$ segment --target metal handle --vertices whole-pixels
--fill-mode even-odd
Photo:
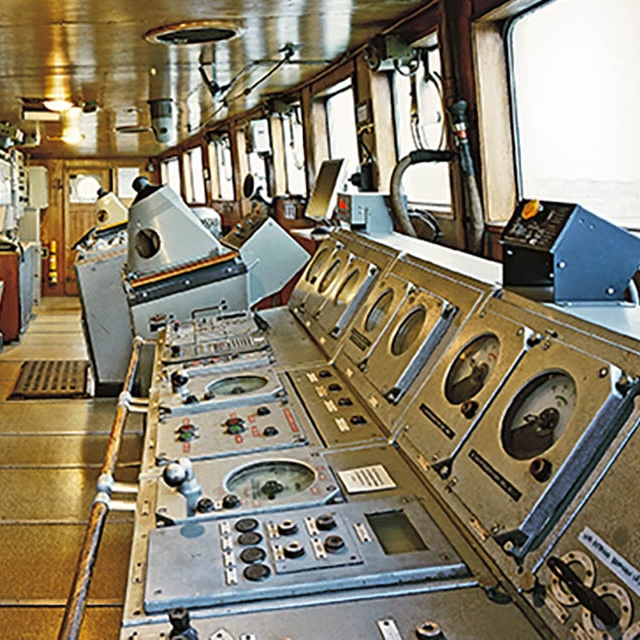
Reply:
[[[591,589],[586,586],[575,572],[564,562],[555,556],[551,556],[547,562],[550,570],[579,602],[583,606],[600,619],[601,622],[607,627],[613,627],[618,623],[619,619],[615,612]]]
[[[146,341],[137,336],[133,342],[133,348],[124,382],[123,390],[119,398],[108,444],[98,482],[96,496],[93,502],[70,593],[66,605],[64,617],[59,631],[58,640],[76,640],[79,636],[86,606],[93,571],[102,534],[110,508],[109,501],[114,482],[113,476],[116,466],[129,407],[128,400],[140,357],[141,348]]]

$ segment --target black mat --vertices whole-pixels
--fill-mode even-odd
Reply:
[[[87,388],[88,362],[81,360],[39,360],[37,361],[25,361],[22,365],[20,375],[8,400],[67,398],[88,398]]]

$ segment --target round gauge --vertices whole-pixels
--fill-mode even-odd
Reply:
[[[339,273],[342,263],[341,259],[336,259],[324,275],[321,280],[319,284],[318,289],[319,293],[324,293],[330,286],[335,280]]]
[[[492,373],[498,360],[500,349],[499,339],[494,334],[486,334],[477,337],[465,346],[457,355],[450,368],[445,381],[445,397],[452,405],[458,405],[472,398],[482,390]]]
[[[360,271],[356,268],[349,272],[340,286],[334,298],[334,305],[345,305],[349,303],[357,291],[358,290]]]
[[[206,390],[207,396],[212,397],[216,395],[240,395],[258,390],[266,385],[269,381],[267,377],[255,375],[236,375],[217,380],[207,385]]]
[[[427,313],[424,307],[420,305],[409,312],[396,330],[393,337],[391,347],[391,351],[394,356],[398,356],[404,353],[409,347],[414,346],[426,319]]]
[[[551,447],[561,436],[569,421],[576,403],[576,383],[570,375],[562,371],[552,371],[537,376],[529,381],[518,393],[511,402],[503,420],[501,434],[502,443],[506,452],[515,459],[526,460],[538,456]]]
[[[310,488],[316,480],[316,471],[306,464],[297,461],[287,460],[271,460],[250,464],[235,471],[226,479],[225,488],[227,492],[237,495],[246,500],[277,500],[300,493]]]
[[[388,288],[380,295],[370,310],[366,318],[364,328],[368,332],[373,332],[382,326],[389,311],[394,297],[394,293],[392,289]]]
[[[307,271],[305,278],[307,281],[313,284],[317,278],[322,268],[323,268],[329,257],[329,249],[326,247],[319,250],[314,257]]]

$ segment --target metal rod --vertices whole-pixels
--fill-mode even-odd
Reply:
[[[141,348],[145,342],[142,338],[136,337],[133,342],[133,348],[123,386],[123,390],[119,399],[113,424],[98,483],[98,490],[92,506],[71,589],[57,640],[78,640],[84,616],[92,576],[102,535],[109,510],[110,486],[113,482],[113,478],[128,412],[128,403],[125,399],[130,393],[140,357]]]

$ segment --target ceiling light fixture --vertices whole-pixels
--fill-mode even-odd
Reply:
[[[239,25],[226,21],[218,21],[204,20],[202,21],[193,21],[161,26],[150,30],[144,34],[145,40],[154,44],[175,45],[204,44],[230,40],[238,36],[242,31]]]
[[[59,113],[66,112],[74,106],[74,103],[68,100],[64,99],[46,99],[43,103],[44,107],[50,111]]]

